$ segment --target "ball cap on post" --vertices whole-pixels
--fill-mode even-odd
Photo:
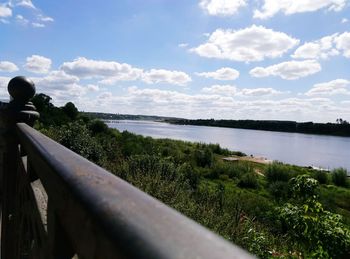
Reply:
[[[35,86],[34,82],[26,77],[22,76],[18,76],[13,78],[12,78],[8,84],[8,92],[15,102],[23,103],[23,104],[29,101],[35,94]]]

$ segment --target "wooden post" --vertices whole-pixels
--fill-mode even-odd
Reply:
[[[27,102],[35,95],[35,87],[32,81],[24,77],[16,77],[11,79],[8,85],[8,91],[12,99],[8,104],[0,106],[1,124],[1,136],[4,149],[2,158],[3,162],[1,171],[2,175],[2,200],[1,198],[2,212],[1,239],[1,258],[6,259],[15,259],[19,258],[19,242],[18,238],[20,229],[17,224],[19,220],[18,205],[19,205],[18,192],[18,169],[21,157],[18,140],[15,129],[18,122],[24,122],[33,127],[34,122],[39,116],[31,102]]]

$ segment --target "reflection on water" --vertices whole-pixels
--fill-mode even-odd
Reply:
[[[174,125],[165,123],[149,121],[137,121],[123,120],[114,122],[108,123],[109,127],[116,128],[121,131],[127,130],[127,131],[143,135],[158,138],[167,138],[208,143],[217,143],[226,148],[232,150],[241,151],[249,155],[262,156],[266,158],[303,166],[315,166],[330,169],[337,167],[345,167],[350,171],[350,137],[341,137],[278,132],[238,129],[184,125]]]

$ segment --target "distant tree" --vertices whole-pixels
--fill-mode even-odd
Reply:
[[[72,102],[68,102],[67,104],[66,102],[66,105],[62,107],[62,109],[69,118],[73,119],[73,120],[77,118],[79,112],[78,111],[78,110]]]
[[[347,187],[347,170],[343,168],[337,168],[332,171],[332,180],[335,185],[343,187]]]
[[[54,107],[54,106],[51,102],[52,98],[49,96],[42,93],[38,94],[36,94],[31,100],[39,113],[43,111],[49,110],[50,109]]]

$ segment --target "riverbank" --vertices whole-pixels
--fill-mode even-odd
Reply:
[[[304,122],[288,121],[266,120],[229,120],[199,119],[195,120],[181,119],[168,119],[165,121],[172,124],[185,125],[210,126],[215,127],[235,128],[246,129],[260,130],[281,132],[300,133],[307,134],[326,135],[337,136],[350,137],[350,124],[345,120],[340,123],[322,123]]]
[[[265,157],[269,159],[283,162],[289,164],[294,164],[305,167],[312,166],[329,170],[340,167],[343,167],[350,171],[350,160],[348,159],[350,155],[350,138],[331,136],[302,134],[296,133],[278,132],[217,127],[211,127],[191,125],[180,125],[150,121],[135,121],[121,120],[116,123],[108,123],[109,127],[115,128],[121,131],[127,130],[134,133],[157,138],[168,138],[194,142],[207,143],[217,143],[221,146],[230,150],[238,150],[248,155],[252,155],[256,157]]]

